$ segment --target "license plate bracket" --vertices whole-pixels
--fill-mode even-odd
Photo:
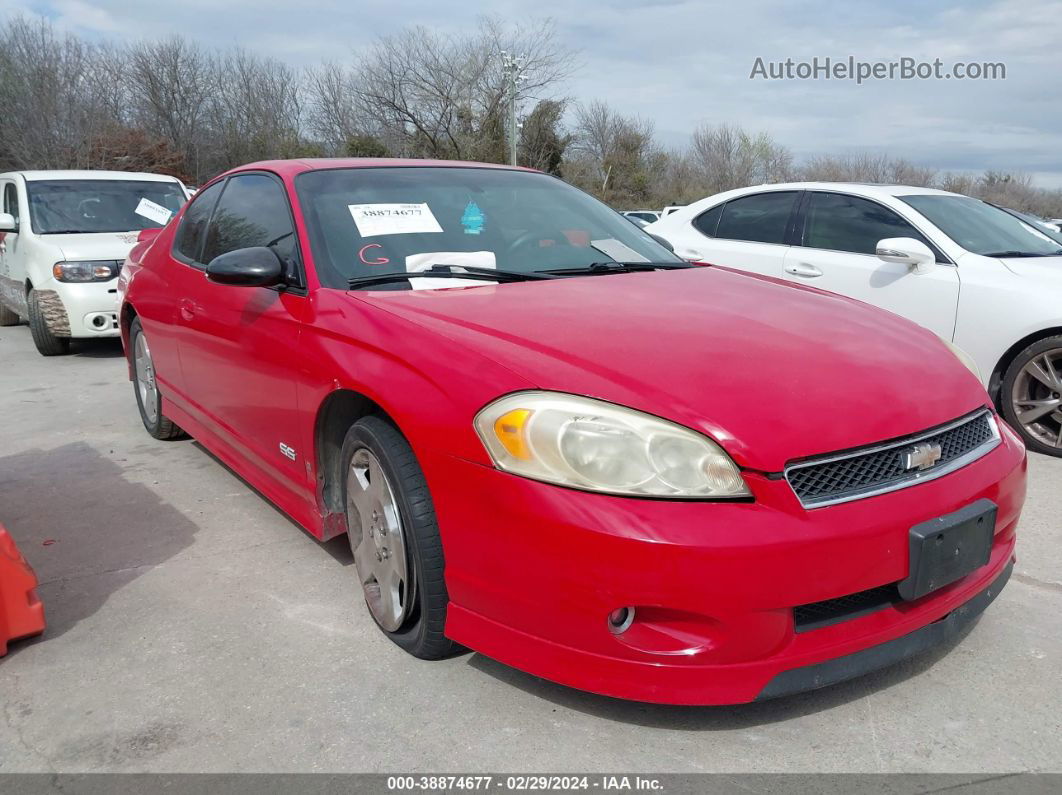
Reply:
[[[955,512],[916,525],[909,530],[909,576],[898,583],[899,595],[906,600],[918,599],[971,573],[989,562],[998,508],[990,499],[980,499]]]

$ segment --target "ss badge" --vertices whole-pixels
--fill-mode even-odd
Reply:
[[[293,448],[282,442],[279,445],[280,452],[286,457],[294,462],[296,459],[296,452]]]

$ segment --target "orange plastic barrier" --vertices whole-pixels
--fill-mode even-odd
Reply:
[[[37,579],[35,573],[19,552],[13,538],[0,523],[0,656],[7,654],[7,645],[10,640],[40,634],[45,629],[45,619],[43,606],[36,593]]]

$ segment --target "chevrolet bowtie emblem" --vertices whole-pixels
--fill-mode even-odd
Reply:
[[[924,443],[915,445],[902,454],[902,463],[905,470],[925,470],[933,467],[942,456],[942,450],[939,444]]]

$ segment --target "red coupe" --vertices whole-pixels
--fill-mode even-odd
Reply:
[[[932,333],[889,313],[835,295],[721,268],[689,266],[654,238],[596,200],[544,173],[482,164],[401,160],[266,161],[236,169],[208,183],[160,233],[146,232],[121,272],[121,329],[143,424],[156,439],[193,436],[320,540],[348,533],[358,580],[373,619],[396,644],[420,658],[441,658],[464,646],[545,678],[599,693],[647,701],[695,704],[741,703],[830,684],[885,665],[957,636],[999,593],[1012,569],[1017,521],[1025,493],[1025,451],[961,356]]]

